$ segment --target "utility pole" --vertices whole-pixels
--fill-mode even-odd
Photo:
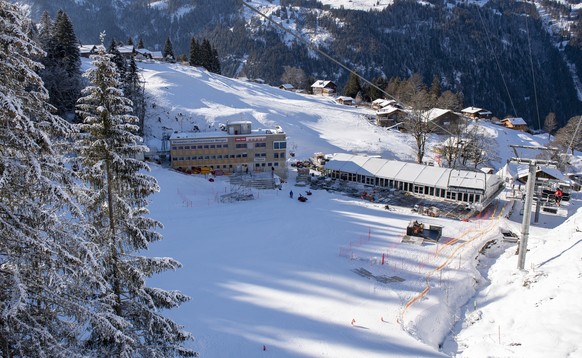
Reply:
[[[557,162],[549,160],[533,159],[519,158],[516,148],[540,150],[552,151],[557,152],[556,148],[543,147],[525,146],[511,145],[515,153],[516,157],[510,159],[510,162],[521,164],[527,164],[529,167],[529,172],[526,187],[526,196],[523,209],[522,233],[519,243],[518,269],[523,270],[525,266],[525,262],[527,250],[527,246],[529,235],[529,229],[531,221],[531,212],[535,186],[536,174],[538,166],[557,166]]]

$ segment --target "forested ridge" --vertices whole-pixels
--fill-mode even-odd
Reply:
[[[568,119],[582,112],[582,104],[579,99],[566,60],[578,69],[582,67],[580,20],[567,4],[557,4],[547,1],[542,4],[551,16],[569,19],[572,24],[567,32],[550,36],[543,26],[539,11],[533,3],[493,0],[481,7],[472,4],[433,1],[420,4],[415,1],[399,0],[382,11],[362,11],[334,9],[311,0],[282,0],[270,2],[279,7],[269,15],[272,19],[307,38],[321,36],[326,39],[318,43],[322,49],[371,81],[388,80],[395,77],[406,78],[419,73],[426,84],[438,77],[442,89],[464,94],[464,105],[488,108],[499,118],[507,115],[523,117],[534,128],[539,128],[548,112],[555,113],[559,125],[564,125]],[[154,7],[146,0],[129,2],[121,7],[105,0],[97,4],[86,2],[77,4],[71,0],[35,0],[32,9],[32,18],[39,17],[44,9],[54,14],[59,8],[66,8],[82,43],[95,43],[99,32],[103,30],[117,40],[142,39],[148,49],[162,49],[166,39],[171,38],[176,56],[188,54],[191,38],[208,39],[217,50],[223,75],[260,78],[273,85],[280,85],[285,66],[302,69],[307,76],[305,86],[309,87],[309,81],[317,78],[333,80],[342,88],[348,80],[348,72],[322,56],[317,56],[303,43],[292,40],[265,20],[256,17],[249,20],[248,11],[239,0],[212,1],[208,0],[168,0],[165,7]]]

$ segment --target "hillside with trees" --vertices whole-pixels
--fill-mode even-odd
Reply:
[[[413,74],[419,74],[425,84],[437,79],[442,92],[462,93],[465,104],[489,109],[500,119],[507,115],[524,117],[532,128],[542,128],[544,119],[550,112],[555,113],[558,126],[563,126],[570,117],[580,114],[582,109],[568,64],[572,63],[579,74],[582,68],[580,20],[567,3],[559,7],[540,2],[550,15],[564,18],[571,22],[571,30],[549,35],[535,3],[492,0],[481,6],[465,3],[422,2],[400,0],[381,11],[362,11],[334,9],[312,0],[270,2],[275,9],[269,17],[306,39],[323,38],[316,45],[372,82],[386,83],[395,78],[408,78]],[[53,14],[65,7],[75,26],[80,42],[95,43],[97,34],[104,29],[112,38],[140,40],[148,48],[162,50],[170,38],[176,59],[189,54],[193,37],[200,43],[206,38],[218,53],[221,73],[232,77],[244,75],[249,78],[260,78],[273,85],[280,85],[290,67],[305,72],[305,82],[298,88],[305,88],[309,79],[331,79],[342,88],[348,83],[349,73],[324,57],[317,54],[304,43],[294,39],[259,16],[249,17],[249,10],[240,1],[174,0],[155,6],[144,0],[121,5],[106,1],[95,4],[79,3],[68,0],[30,0],[33,18],[40,19],[43,9]],[[372,98],[379,95],[363,83],[363,93]]]

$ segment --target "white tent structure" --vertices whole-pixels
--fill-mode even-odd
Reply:
[[[422,195],[435,199],[461,202],[471,205],[474,209],[479,211],[485,208],[504,189],[504,183],[498,175],[484,173],[480,171],[471,171],[429,166],[413,163],[390,160],[379,158],[340,153],[333,156],[325,165],[325,173],[330,177],[380,187],[391,188]]]

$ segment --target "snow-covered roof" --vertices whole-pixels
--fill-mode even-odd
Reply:
[[[372,101],[372,105],[377,106],[383,108],[390,105],[395,104],[396,102],[395,100],[379,99],[375,99],[377,100]]]
[[[117,49],[121,54],[128,53],[133,53],[135,49],[133,45],[127,45],[123,46],[119,46]]]
[[[471,106],[466,108],[461,111],[463,113],[475,114],[479,113],[484,110],[482,108],[474,107]]]
[[[391,114],[400,111],[402,112],[402,110],[396,107],[390,106],[385,107],[381,108],[375,113],[380,114]]]
[[[82,53],[90,53],[96,49],[96,45],[79,45],[79,52]]]
[[[291,84],[285,83],[287,84],[282,84],[278,87],[283,88],[289,90],[294,88],[295,87]]]
[[[556,168],[546,167],[538,167],[535,174],[542,172],[556,179],[566,183],[570,183],[572,179],[570,179]],[[529,166],[519,166],[517,170],[517,178],[523,178],[529,175]]]
[[[433,108],[429,110],[425,112],[424,111],[423,118],[424,118],[428,121],[432,121],[441,116],[449,112],[453,112],[447,109]]]
[[[500,121],[502,122],[507,121],[511,123],[511,124],[515,126],[518,125],[527,125],[526,121],[523,118],[519,117],[510,117],[502,120]]]
[[[355,100],[351,97],[347,96],[341,96],[337,97],[337,100],[340,101],[353,101]]]
[[[311,87],[316,88],[324,88],[328,86],[329,84],[333,84],[333,82],[328,80],[317,80],[316,82],[311,85]]]
[[[390,160],[374,157],[370,157],[341,153],[337,153],[325,165],[325,169],[368,176],[373,176],[381,178],[413,183],[419,185],[427,186],[444,189],[452,187],[463,189],[473,189],[486,191],[488,187],[497,184],[500,180],[496,175],[475,171],[462,170],[430,166],[414,163]]]

